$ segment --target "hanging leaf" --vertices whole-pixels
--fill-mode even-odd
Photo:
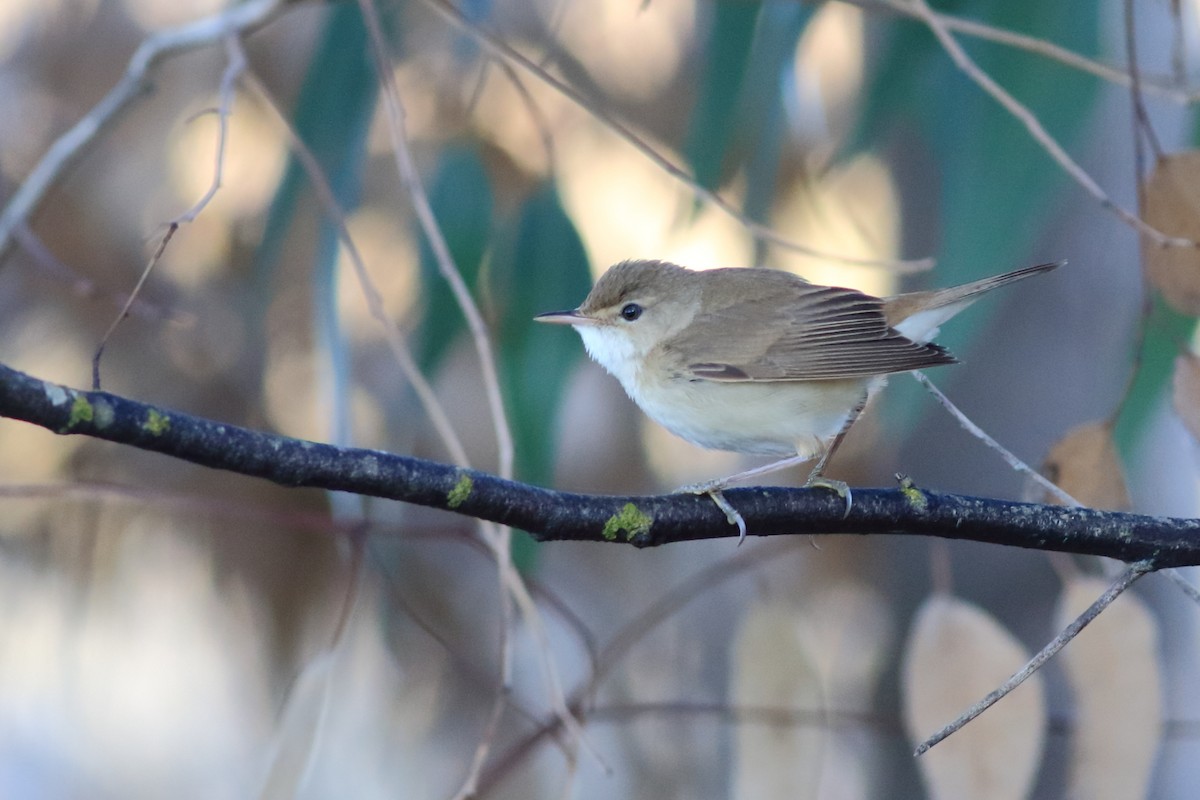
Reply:
[[[822,681],[805,638],[800,633],[797,622],[798,610],[788,603],[751,605],[741,623],[733,650],[731,701],[738,708],[794,710],[811,710],[816,721],[827,704],[822,691]],[[819,796],[822,759],[830,732],[820,724],[743,724],[735,727],[734,760],[731,797],[747,799],[803,798]]]
[[[717,0],[705,53],[705,65],[685,147],[685,153],[692,166],[697,182],[708,189],[719,186],[725,156],[737,117],[735,113],[754,39],[760,4],[743,0]]]
[[[1157,626],[1154,616],[1133,593],[1127,592],[1095,619],[1064,650],[1059,659],[1074,696],[1071,732],[1071,753],[1067,796],[1095,800],[1126,800],[1147,797],[1162,729],[1162,705]],[[1064,589],[1056,616],[1056,628],[1063,628],[1107,590],[1107,581],[1088,578],[1070,580]]]
[[[441,152],[437,171],[430,189],[430,203],[454,262],[467,286],[474,294],[479,273],[492,233],[493,196],[490,180],[477,150],[472,145],[449,146]],[[464,316],[447,282],[440,273],[426,237],[421,237],[421,276],[424,299],[419,339],[421,367],[429,372],[435,371],[451,345],[467,329]]]
[[[314,54],[292,116],[292,125],[330,181],[336,197],[348,213],[357,200],[366,133],[374,107],[378,84],[368,53],[365,27],[358,9],[346,6],[331,10],[326,21],[322,39]],[[287,242],[308,177],[296,156],[292,155],[271,203],[262,237],[255,258],[255,292],[265,307],[276,265]],[[331,296],[331,287],[321,286],[317,290]],[[266,315],[256,314],[250,318],[257,321]],[[329,125],[331,119],[339,120],[339,125]]]
[[[493,304],[501,316],[498,338],[503,387],[516,439],[518,477],[538,483],[550,482],[555,438],[555,420],[570,371],[584,353],[576,336],[570,331],[533,322],[535,314],[579,303],[592,287],[587,256],[575,226],[562,208],[556,189],[549,183],[527,200],[519,216],[512,245],[494,259],[490,285]]]
[[[1113,510],[1127,510],[1131,504],[1122,466],[1113,440],[1111,424],[1105,422],[1093,422],[1078,426],[1070,431],[1052,447],[1044,466],[1044,475],[1085,506]],[[1043,502],[1061,504],[1057,497],[1048,494]]]
[[[745,170],[746,184],[743,208],[748,217],[760,222],[767,222],[775,200],[784,142],[788,129],[784,99],[785,91],[794,91],[793,63],[797,43],[814,13],[814,8],[799,4],[766,4],[761,11],[751,60],[748,65],[737,115],[741,128],[738,133],[741,148],[748,152]],[[762,263],[761,253],[754,263]]]
[[[927,599],[917,613],[902,670],[902,690],[906,731],[914,742],[924,740],[1009,678],[1030,657],[1022,645],[989,614],[966,601],[944,595],[935,595]],[[931,797],[941,800],[1025,800],[1032,786],[1042,757],[1046,725],[1041,674],[1036,673],[1014,691],[971,722],[919,758],[918,763]]]
[[[1197,319],[1172,310],[1161,296],[1156,296],[1151,314],[1147,321],[1140,359],[1140,366],[1121,409],[1121,414],[1113,433],[1119,452],[1129,458],[1141,439],[1142,434],[1161,411],[1161,400],[1172,374],[1181,341],[1189,341],[1197,329]]]
[[[293,117],[293,126],[321,170],[342,213],[349,214],[359,203],[367,139],[377,94],[377,82],[366,44],[366,29],[357,8],[342,8],[328,16],[323,40],[309,68]],[[338,310],[337,276],[340,241],[338,226],[330,219],[328,210],[320,207],[317,242],[311,261],[313,327],[321,372],[322,391],[330,401],[328,428],[331,442],[349,445],[351,426],[349,402],[351,379],[350,358]],[[264,300],[280,257],[290,238],[303,191],[308,187],[309,177],[294,154],[272,201],[264,233],[256,255],[256,288]],[[328,125],[329,119],[338,119],[339,125]]]
[[[1154,170],[1143,186],[1144,203],[1143,216],[1147,223],[1170,235],[1200,241],[1200,151],[1195,150],[1168,155],[1159,160]],[[1162,247],[1142,237],[1142,260],[1146,277],[1174,310],[1192,316],[1200,316],[1200,248]]]
[[[1176,357],[1173,379],[1173,405],[1182,422],[1194,438],[1200,441],[1200,359],[1194,353],[1188,352]]]

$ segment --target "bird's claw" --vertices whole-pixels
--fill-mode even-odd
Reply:
[[[830,479],[817,475],[819,476],[810,476],[808,480],[804,483],[805,488],[823,488],[828,489],[836,493],[845,500],[845,509],[843,515],[843,519],[849,514],[853,502],[851,489],[848,484],[842,481]]]
[[[719,489],[714,489],[706,492],[725,515],[728,522],[738,528],[739,532],[738,547],[743,543],[747,535],[747,528],[743,517],[728,501]]]
[[[687,493],[699,495],[708,495],[724,514],[729,524],[737,527],[739,531],[738,547],[743,543],[747,535],[747,528],[744,518],[729,502],[722,493],[725,483],[720,480],[714,480],[686,485],[678,489],[677,493]]]

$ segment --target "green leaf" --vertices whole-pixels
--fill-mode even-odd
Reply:
[[[312,58],[292,116],[292,123],[296,132],[335,184],[339,174],[347,181],[345,166],[362,161],[362,149],[356,144],[364,115],[368,120],[375,103],[377,83],[367,47],[366,32],[356,6],[341,5],[333,8],[327,20],[323,36]],[[304,169],[294,155],[289,158],[284,175],[272,201],[256,260],[256,279],[266,293],[269,289],[271,276],[295,219],[297,206],[308,182]],[[339,125],[330,124],[330,120],[339,120]]]
[[[738,118],[742,122],[738,135],[740,145],[748,154],[746,169],[747,186],[743,208],[749,218],[762,222],[767,221],[775,199],[782,151],[788,123],[784,102],[785,92],[795,92],[795,84],[792,66],[797,43],[813,13],[812,7],[792,3],[782,4],[771,3],[764,6],[759,17],[755,44],[744,82]]]
[[[304,142],[322,170],[342,211],[348,213],[358,204],[367,135],[376,100],[377,80],[370,60],[365,27],[356,6],[335,8],[327,20],[324,36],[312,60],[293,115],[293,125],[300,140]],[[314,329],[326,371],[322,384],[332,402],[332,442],[348,444],[351,430],[348,402],[350,362],[337,310],[336,272],[340,242],[338,230],[323,208],[319,209],[318,237],[312,272]],[[308,187],[308,176],[293,154],[269,210],[264,235],[256,257],[257,295],[264,298],[270,289],[275,268],[296,218],[300,197]]]
[[[856,149],[883,144],[881,132],[903,130],[907,135],[905,152],[937,167],[927,184],[936,190],[942,241],[933,250],[939,266],[925,279],[928,286],[948,286],[1029,264],[1031,246],[1053,220],[1056,203],[1069,192],[1082,201],[1084,195],[1022,125],[954,64],[929,29],[920,21],[894,20],[885,56],[874,66],[859,127],[850,147]],[[1017,49],[964,36],[955,38],[981,69],[1025,105],[1068,152],[1077,151],[1098,96],[1097,79]],[[1032,34],[1086,55],[1099,50],[1100,32],[1099,7],[1088,0],[1045,3],[1040,0],[979,0],[938,4],[941,11]],[[970,359],[970,344],[987,321],[988,305],[982,304],[945,327],[937,340],[961,357]],[[892,406],[900,417],[913,413],[913,404],[903,399]],[[1057,257],[1051,253],[1040,253],[1042,260]]]
[[[575,226],[565,212],[553,184],[546,184],[525,202],[514,225],[504,233],[506,241],[492,258],[487,282],[490,304],[499,314],[497,341],[502,389],[514,439],[517,478],[545,485],[551,483],[558,425],[557,420],[569,376],[582,355],[582,348],[575,333],[533,321],[534,314],[576,305],[589,292],[591,281],[586,252]],[[521,571],[532,569],[536,547],[529,537],[518,537],[513,540],[513,560]]]
[[[760,4],[743,0],[717,0],[710,30],[699,94],[691,119],[684,150],[698,183],[707,188],[716,188],[720,183],[726,154],[737,117],[736,110],[748,59],[752,50]]]
[[[938,113],[923,120],[941,171],[944,240],[939,252],[938,283],[954,283],[1013,268],[1027,260],[1031,244],[1053,220],[1055,202],[1067,191],[1085,197],[1040,144],[1035,142],[1024,126],[945,59],[943,63],[952,71],[940,84]],[[1010,47],[965,40],[961,42],[982,69],[1030,109],[1039,121],[1069,152],[1076,150],[1098,96],[1097,79]],[[1093,53],[1099,48],[1099,8],[1089,0],[1066,0],[1056,3],[1023,0],[988,4],[986,21],[1002,28],[1032,31],[1075,52]],[[967,328],[959,327],[961,333],[946,340],[951,347],[967,338]]]
[[[577,336],[563,328],[536,323],[532,318],[536,313],[577,305],[589,291],[591,283],[587,257],[580,236],[561,205],[556,189],[548,183],[525,202],[508,245],[493,260],[489,283],[494,306],[499,312],[498,347],[504,396],[513,429],[516,451],[516,469],[519,479],[545,484],[551,482],[556,439],[556,419],[569,376],[583,352]]]
[[[449,146],[442,151],[429,194],[432,208],[456,265],[469,289],[474,293],[480,270],[492,234],[493,197],[489,178],[478,152],[473,145]],[[426,238],[421,238],[422,319],[418,340],[420,344],[419,358],[423,370],[433,373],[455,339],[466,330],[464,317],[446,280],[441,276]]]
[[[1158,411],[1163,394],[1168,391],[1173,371],[1175,358],[1179,353],[1181,345],[1191,340],[1197,329],[1197,320],[1179,313],[1168,307],[1160,297],[1156,297],[1143,342],[1139,368],[1124,404],[1113,435],[1119,451],[1126,461],[1132,456],[1153,415]]]
[[[1131,458],[1153,415],[1157,412],[1162,396],[1168,392],[1173,373],[1175,358],[1182,347],[1192,340],[1197,331],[1198,321],[1169,308],[1160,296],[1156,295],[1142,345],[1138,370],[1121,411],[1114,433],[1116,444],[1123,458]],[[1192,145],[1200,145],[1200,113],[1197,113],[1192,133]]]

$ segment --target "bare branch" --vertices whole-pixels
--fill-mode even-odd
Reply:
[[[154,252],[149,259],[123,306],[102,337],[93,355],[92,364],[92,387],[95,391],[101,388],[100,370],[100,363],[109,339],[127,316],[154,268],[164,253],[166,248],[178,229],[178,223],[172,222],[168,226]]]
[[[31,422],[56,433],[85,435],[284,485],[339,490],[442,509],[527,530],[539,541],[587,541],[627,543],[641,548],[685,541],[737,537],[737,531],[707,497],[681,494],[648,497],[578,495],[506,480],[484,472],[374,450],[343,448],[248,430],[101,392],[86,392],[44,381],[0,364],[0,416]],[[842,497],[822,489],[762,487],[726,491],[750,525],[750,535],[903,534],[975,541],[1041,550],[1103,556],[1129,562],[1148,561],[1153,569],[1200,565],[1200,521],[942,494],[908,485],[900,489],[855,489],[855,503],[847,515]]]

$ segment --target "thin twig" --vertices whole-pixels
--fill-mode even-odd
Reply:
[[[469,800],[477,795],[478,781],[499,731],[499,726],[508,703],[511,684],[511,675],[502,672],[499,683],[495,688],[491,708],[483,730],[478,739],[475,751],[468,766],[466,777],[454,796],[454,800]],[[512,640],[513,618],[511,602],[500,602],[500,629],[502,633],[498,641],[500,664],[505,665],[512,665]],[[507,590],[502,583],[501,594],[507,596]]]
[[[1133,135],[1135,150],[1136,181],[1139,187],[1139,200],[1141,184],[1144,177],[1144,161],[1141,149],[1141,137],[1145,137],[1154,155],[1156,162],[1162,159],[1163,150],[1151,124],[1143,100],[1142,82],[1139,71],[1136,41],[1136,23],[1134,11],[1134,0],[1124,0],[1124,12],[1125,40],[1130,80],[1129,88],[1134,112],[1133,123],[1134,128]],[[1138,212],[1142,212],[1142,205],[1139,201]]]
[[[759,548],[752,550],[737,550],[733,555],[699,570],[659,596],[640,613],[617,630],[598,653],[591,676],[571,693],[570,707],[580,713],[584,712],[602,683],[635,645],[642,640],[659,625],[697,598],[709,593],[720,584],[766,563],[778,561],[781,554],[779,548]],[[530,733],[498,758],[494,766],[482,779],[481,786],[485,793],[489,791],[534,750],[537,743],[559,731],[561,721],[556,717]]]
[[[398,326],[387,314],[383,298],[371,279],[363,258],[345,222],[345,216],[328,181],[315,157],[282,112],[274,97],[253,72],[247,71],[242,78],[243,84],[258,94],[287,135],[291,149],[313,186],[316,195],[328,218],[336,227],[340,241],[354,270],[370,314],[381,326],[393,357],[411,386],[439,438],[447,449],[453,462],[462,466],[470,466],[466,451],[432,386],[421,372]]]
[[[513,473],[514,445],[504,406],[490,338],[485,323],[457,267],[433,210],[414,162],[407,134],[404,106],[391,67],[378,15],[371,0],[359,0],[380,82],[397,175],[410,196],[417,217],[440,272],[449,285],[466,320],[476,349],[499,451],[499,472],[502,477],[511,478]],[[551,703],[576,743],[586,745],[586,738],[581,726],[569,710],[540,613],[511,559],[511,529],[493,524],[480,525],[481,533],[495,550],[502,604],[515,602],[536,640]],[[462,791],[473,791],[494,741],[494,731],[485,731],[462,785]],[[506,644],[501,649],[501,688],[494,702],[500,707],[511,683],[513,649]],[[503,640],[512,635],[511,627],[505,626],[500,635]],[[511,609],[501,615],[507,621],[511,621]]]
[[[668,175],[682,183],[696,196],[718,208],[737,222],[755,238],[804,255],[843,264],[883,268],[902,273],[925,271],[933,266],[933,259],[899,260],[862,259],[824,252],[795,241],[748,217],[739,209],[716,192],[701,185],[684,169],[660,153],[627,125],[569,84],[563,81],[498,37],[482,29],[458,9],[444,0],[421,0],[456,28],[465,32],[496,56],[527,71],[589,113],[595,119],[628,144]]]
[[[1161,246],[1192,248],[1200,246],[1189,239],[1170,236],[1147,224],[1138,216],[1112,200],[1102,188],[1065,150],[1044,127],[1034,113],[1014,97],[976,64],[959,44],[938,15],[934,13],[925,0],[908,0],[920,19],[926,24],[958,68],[1022,124],[1033,138],[1069,176],[1105,208],[1140,233]]]
[[[1170,580],[1190,599],[1199,606],[1200,604],[1200,590],[1190,581],[1183,575],[1179,569],[1168,569],[1162,571],[1166,576]]]
[[[962,427],[988,447],[998,453],[1011,468],[1028,476],[1049,492],[1070,506],[1081,506],[1079,502],[995,440],[977,425],[963,412],[920,371],[912,371],[912,375],[959,423]]]
[[[213,174],[209,187],[198,201],[189,209],[171,221],[178,224],[193,222],[214,197],[221,187],[228,134],[229,121],[236,92],[236,86],[239,76],[245,71],[247,63],[244,52],[236,35],[230,34],[224,38],[227,61],[219,86],[219,100],[216,112],[218,123],[218,133]]]
[[[1175,81],[1181,84],[1186,80],[1186,65],[1187,57],[1182,4],[1180,0],[1170,0],[1172,23],[1172,41],[1171,54],[1172,76]]]
[[[244,33],[267,22],[272,15],[287,4],[287,0],[245,0],[209,17],[149,36],[134,53],[122,77],[109,93],[73,126],[53,143],[0,213],[0,264],[11,249],[15,230],[33,215],[50,189],[98,140],[133,101],[144,94],[151,69],[162,58],[212,44],[234,34]]]
[[[1046,40],[979,22],[934,11],[934,13],[947,30],[982,40],[990,41],[1040,56],[1128,89],[1132,81],[1130,73],[1081,55]],[[1183,105],[1190,105],[1200,101],[1200,90],[1184,90],[1179,88],[1185,76],[1177,71],[1171,78],[1142,76],[1142,84],[1145,91]],[[839,0],[847,4],[864,8],[885,8],[903,16],[915,19],[922,19],[920,12],[912,7],[907,0]]]
[[[167,246],[179,228],[177,223],[171,222],[167,227],[157,247],[151,256],[122,307],[102,337],[94,353],[92,361],[92,391],[97,391],[101,390],[100,367],[101,360],[107,344],[109,340],[124,319],[129,315],[129,311],[154,268],[161,258]]]
[[[492,60],[502,72],[518,93],[537,131],[547,162],[547,173],[553,175],[557,172],[556,165],[557,161],[555,149],[549,123],[544,113],[529,89],[521,79],[512,65],[503,59],[496,58]]]
[[[71,291],[79,297],[90,299],[104,299],[119,309],[128,304],[127,315],[151,321],[166,322],[179,326],[187,326],[195,323],[194,315],[159,306],[141,299],[135,299],[130,303],[131,296],[125,293],[114,292],[101,287],[95,282],[59,259],[41,239],[27,224],[21,224],[13,232],[14,241],[26,254],[54,280],[67,284]]]
[[[102,338],[93,356],[92,369],[92,383],[94,391],[100,389],[100,362],[107,343],[118,327],[129,315],[129,311],[139,296],[153,269],[161,259],[169,242],[173,239],[181,224],[193,222],[220,189],[228,134],[228,120],[231,114],[237,79],[246,68],[246,60],[236,35],[230,33],[224,37],[225,46],[228,63],[223,72],[219,90],[218,121],[218,134],[213,178],[207,191],[191,208],[167,223],[166,229],[155,252],[148,262],[120,311]]]
[[[1023,667],[1011,676],[1007,681],[965,712],[957,719],[924,741],[914,752],[914,756],[920,756],[970,722],[1012,691],[1040,668],[1055,655],[1139,578],[1155,569],[1151,561],[1142,561],[1130,565],[1102,595],[1038,653]]]
[[[359,6],[365,20],[380,81],[392,151],[398,175],[403,186],[411,198],[418,221],[434,256],[439,271],[447,282],[467,322],[480,362],[482,377],[496,435],[499,454],[499,474],[504,477],[512,477],[514,453],[511,431],[505,414],[491,341],[485,322],[461,275],[434,213],[413,158],[408,138],[405,112],[389,59],[377,13],[371,0],[359,0]]]

